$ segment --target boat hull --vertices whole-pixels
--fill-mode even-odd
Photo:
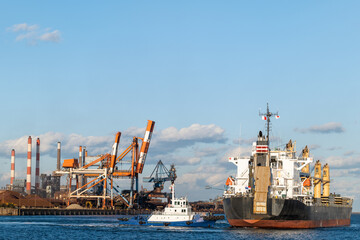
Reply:
[[[127,220],[123,219],[120,220],[120,225],[144,226],[162,226],[183,227],[213,227],[216,221],[214,220],[205,220],[201,219],[188,221],[148,221],[147,218],[143,217],[134,217]]]
[[[297,200],[289,199],[283,199],[267,198],[267,214],[253,214],[253,197],[232,197],[224,199],[224,208],[226,217],[230,225],[236,227],[248,227],[271,228],[307,228],[330,227],[350,225],[350,219],[352,210],[351,206],[333,205],[328,206],[319,204],[318,205],[308,206]]]

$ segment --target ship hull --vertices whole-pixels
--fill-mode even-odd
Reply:
[[[201,217],[199,218],[187,221],[171,221],[167,220],[161,221],[149,221],[147,217],[143,216],[136,216],[129,219],[127,218],[119,218],[120,222],[119,221],[120,225],[142,226],[161,226],[182,227],[203,227],[207,228],[214,227],[216,220],[205,220]]]
[[[350,225],[350,219],[352,210],[351,206],[333,205],[328,206],[319,204],[319,205],[308,206],[297,200],[289,199],[283,199],[267,198],[267,214],[253,214],[253,197],[232,197],[224,199],[224,208],[226,217],[230,225],[236,227],[248,227],[271,228],[307,228],[330,227]]]

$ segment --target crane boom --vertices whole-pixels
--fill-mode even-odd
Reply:
[[[118,148],[120,140],[121,132],[117,132],[116,136],[115,137],[115,141],[112,148],[111,159],[110,164],[110,168],[109,172],[112,173],[113,173],[116,162]]]
[[[140,150],[140,154],[136,170],[137,173],[142,173],[146,158],[146,157],[150,143],[151,138],[154,128],[155,122],[150,120],[148,120],[148,122],[145,134]]]

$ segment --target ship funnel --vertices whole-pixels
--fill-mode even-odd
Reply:
[[[318,198],[319,200],[321,197],[321,179],[322,181],[321,174],[321,164],[319,160],[318,159],[315,165],[314,176],[314,198]]]
[[[330,191],[330,172],[329,165],[327,164],[325,164],[323,168],[323,174],[322,178],[323,184],[323,197],[329,197]]]

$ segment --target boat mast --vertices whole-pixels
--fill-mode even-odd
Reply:
[[[259,111],[259,115],[262,116],[263,120],[266,120],[267,121],[266,125],[266,129],[267,135],[268,147],[270,144],[269,138],[270,126],[270,119],[272,116],[276,116],[274,117],[279,118],[278,112],[274,113],[270,112],[269,109],[269,105],[267,102],[267,112],[265,113],[260,113]]]

